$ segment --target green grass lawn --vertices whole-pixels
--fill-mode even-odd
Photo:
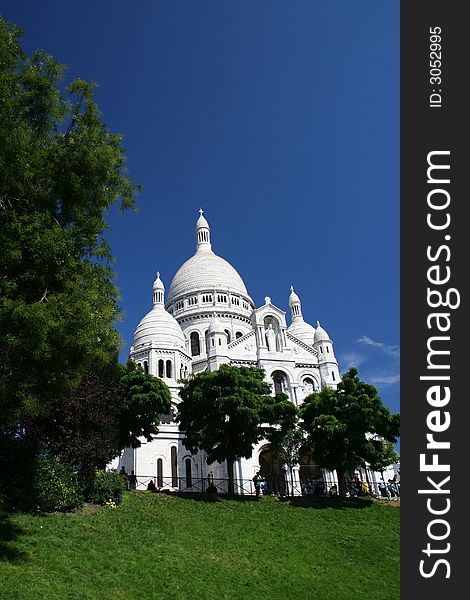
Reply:
[[[299,499],[299,506],[270,497],[247,501],[218,499],[213,503],[205,496],[186,498],[146,492],[131,492],[125,494],[121,505],[114,509],[106,507],[86,507],[76,514],[30,515],[3,515],[1,523],[0,548],[0,597],[7,599],[90,599],[105,600],[109,598],[142,599],[280,599],[399,599],[399,508],[364,499]]]

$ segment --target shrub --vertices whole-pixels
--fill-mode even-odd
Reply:
[[[60,462],[55,456],[44,456],[39,458],[35,484],[36,498],[37,508],[42,511],[70,511],[80,506],[83,502],[78,475],[76,470],[73,466]]]
[[[121,500],[123,491],[126,489],[126,483],[122,476],[116,472],[96,471],[94,479],[88,494],[87,500],[93,503],[103,505],[110,501],[115,502],[117,505]]]

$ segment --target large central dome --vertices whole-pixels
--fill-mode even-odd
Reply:
[[[167,306],[183,296],[202,291],[224,291],[250,299],[245,284],[236,270],[225,260],[214,253],[211,248],[209,224],[201,213],[196,225],[196,238],[197,244],[196,253],[179,268],[172,281],[168,293]]]
[[[210,290],[227,291],[247,297],[248,295],[245,284],[240,276],[234,268],[225,260],[217,255],[211,250],[199,250],[196,254],[186,261],[179,269],[175,275],[171,283],[168,294],[168,303],[170,303],[180,296],[204,290]]]

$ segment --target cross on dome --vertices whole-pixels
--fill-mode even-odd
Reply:
[[[200,208],[199,211],[200,216],[202,217],[204,212],[202,208]]]

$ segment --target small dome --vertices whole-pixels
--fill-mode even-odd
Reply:
[[[210,229],[208,222],[204,216],[203,217],[203,212],[201,208],[200,210],[200,215],[196,223],[196,230],[200,228],[206,228]]]
[[[153,290],[165,290],[164,284],[160,278],[160,272],[157,271],[156,276],[156,278],[153,284]]]
[[[172,315],[167,312],[162,305],[157,304],[153,308],[140,322],[135,331],[133,341],[134,352],[142,349],[142,346],[163,349],[178,349],[185,350],[186,347],[184,335],[179,325]]]
[[[291,289],[291,293],[289,297],[289,305],[291,308],[293,304],[296,303],[300,303],[300,299],[298,295],[295,292],[293,286],[291,286],[290,291]]]
[[[316,342],[325,341],[331,341],[327,332],[321,327],[319,322],[317,320],[317,327],[315,331],[314,341]]]
[[[299,320],[294,322],[288,327],[287,331],[292,335],[301,341],[311,346],[314,344],[315,328],[308,323],[302,320]]]

